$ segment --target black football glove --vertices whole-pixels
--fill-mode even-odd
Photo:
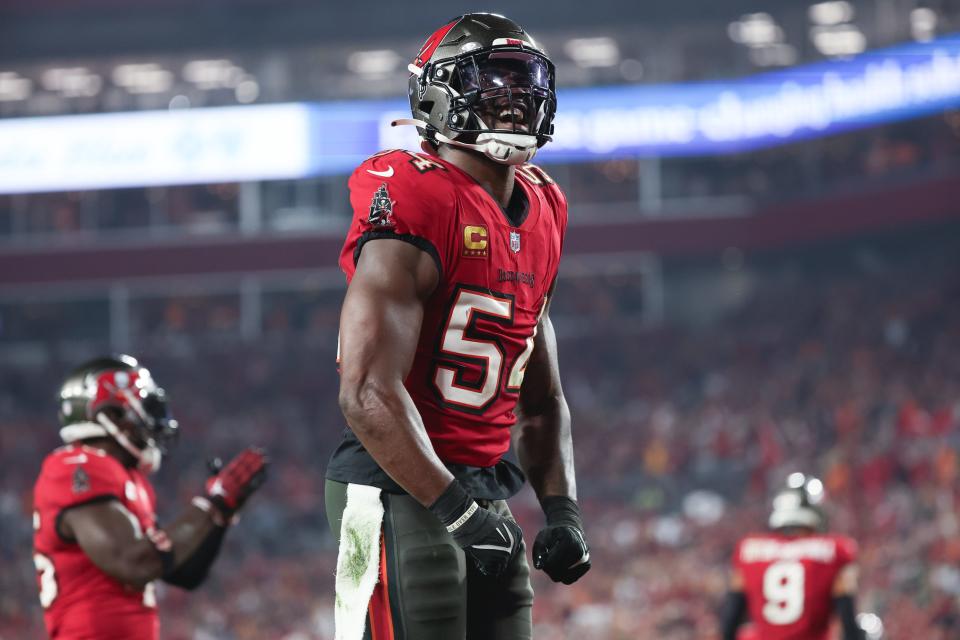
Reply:
[[[464,551],[467,557],[474,563],[481,574],[493,577],[499,577],[522,550],[522,532],[518,525],[512,520],[480,507],[466,492],[455,479],[444,492],[429,508],[444,525],[455,541]]]
[[[534,568],[543,570],[553,581],[568,584],[574,583],[591,568],[589,548],[585,540],[579,507],[575,501],[565,496],[549,496],[540,501],[546,515],[547,526],[538,533],[533,546]]]

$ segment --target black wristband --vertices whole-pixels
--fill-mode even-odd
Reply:
[[[849,594],[834,597],[834,605],[840,619],[842,631],[842,636],[843,640],[862,640],[866,637],[865,633],[856,620],[855,605],[853,594]]]
[[[720,615],[721,621],[721,636],[723,640],[735,640],[738,634],[738,630],[744,619],[747,609],[747,605],[746,598],[743,592],[735,591],[729,591],[725,597],[722,606]]]
[[[161,578],[166,578],[175,572],[176,568],[176,564],[173,551],[164,551],[157,548],[157,551],[160,557],[162,570]]]
[[[457,480],[453,480],[447,488],[428,509],[447,527],[448,532],[452,533],[476,511],[476,503],[467,493]]]
[[[540,502],[546,517],[548,526],[567,525],[573,526],[582,531],[583,527],[582,519],[580,509],[577,503],[571,498],[567,496],[546,496]]]

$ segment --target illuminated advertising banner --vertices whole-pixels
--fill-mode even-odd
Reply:
[[[538,162],[595,160],[613,155],[705,155],[737,152],[841,132],[850,129],[916,117],[960,105],[960,35],[927,42],[868,52],[849,60],[806,65],[775,72],[722,81],[653,86],[632,86],[566,90],[559,93],[555,140],[540,151]],[[381,146],[395,146],[403,140],[384,125],[391,115],[380,119]]]
[[[310,109],[307,105],[283,104],[245,108],[239,107],[13,119],[0,121],[0,193],[7,193],[240,181],[295,177],[309,174],[318,167],[312,166]]]
[[[723,81],[665,85],[570,89],[560,91],[555,140],[538,153],[538,163],[588,161],[620,156],[725,154],[776,145],[856,128],[917,117],[960,105],[960,34],[925,43],[918,43],[869,52],[848,60],[837,60]],[[346,173],[372,153],[385,148],[418,148],[414,127],[390,127],[392,119],[409,116],[406,99],[315,104],[291,104],[0,120],[0,193],[297,178],[313,175]]]

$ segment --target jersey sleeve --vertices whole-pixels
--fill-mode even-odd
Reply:
[[[739,539],[734,548],[731,557],[731,568],[735,571],[742,571],[741,550],[745,539]]]
[[[38,482],[35,499],[41,505],[56,512],[91,502],[113,498],[123,500],[126,481],[119,463],[110,457],[83,452],[50,456],[45,463]]]
[[[391,238],[409,242],[430,255],[442,277],[450,262],[454,216],[451,209],[455,206],[450,184],[444,177],[448,169],[428,156],[404,151],[389,151],[374,156],[362,163],[349,179],[350,198],[353,215],[350,228],[340,259],[340,266],[350,280],[365,243],[375,239]]]
[[[856,541],[849,537],[845,536],[838,536],[836,539],[837,553],[837,563],[840,568],[853,563],[857,562],[858,548]]]

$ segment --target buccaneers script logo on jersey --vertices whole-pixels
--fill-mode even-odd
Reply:
[[[375,193],[371,202],[368,220],[369,224],[378,227],[384,228],[394,226],[393,216],[393,202],[390,198],[387,188],[386,183],[383,183]]]

